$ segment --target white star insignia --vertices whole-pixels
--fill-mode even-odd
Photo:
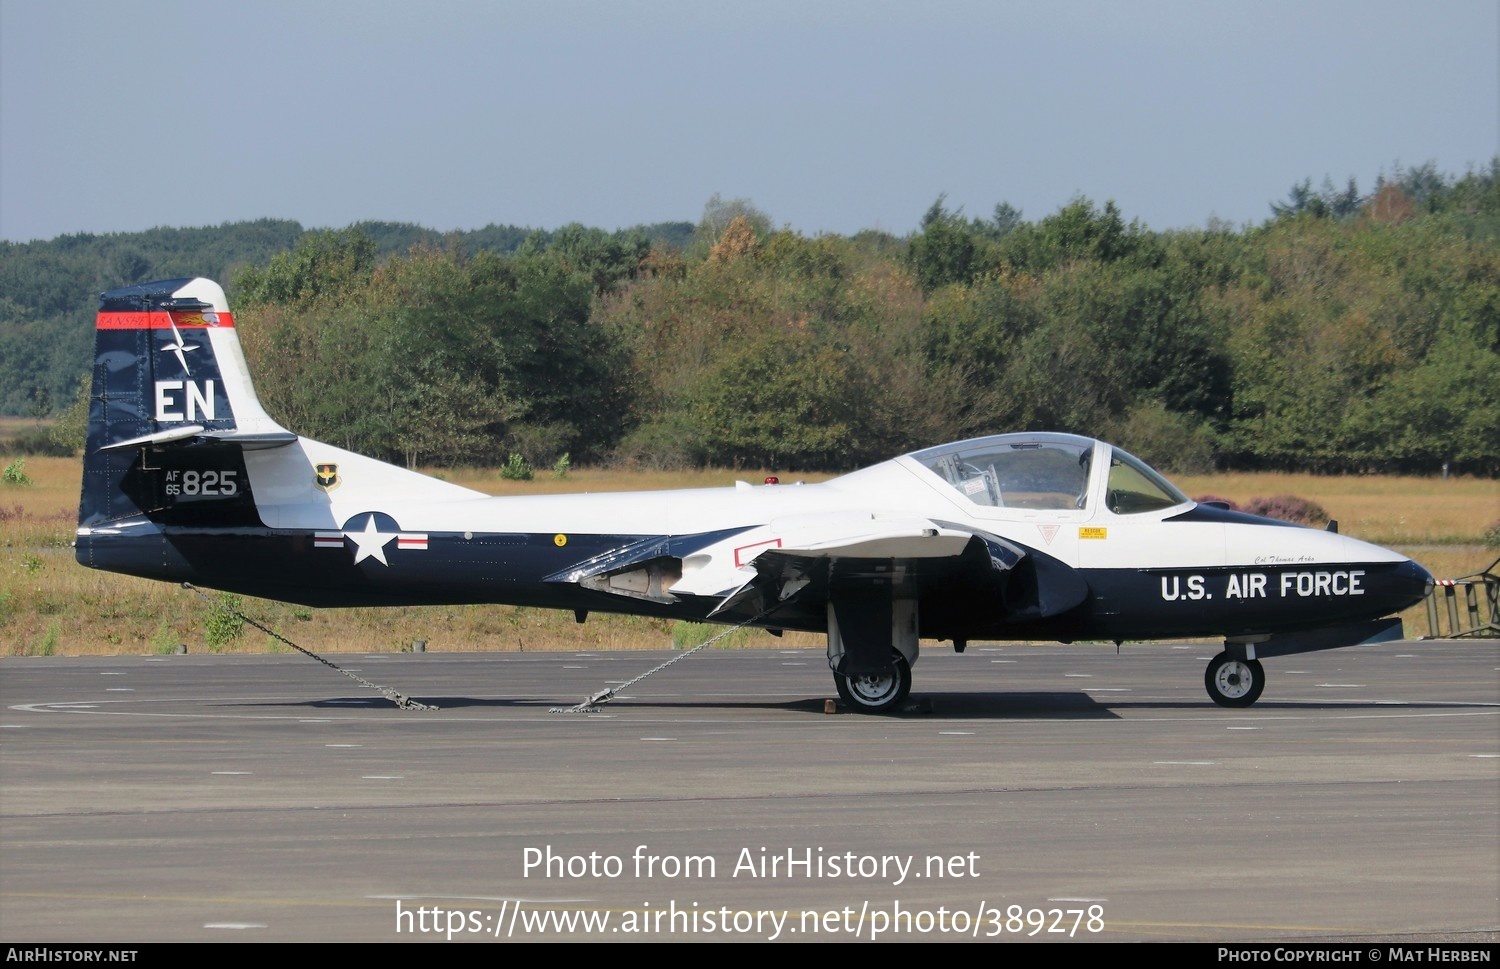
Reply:
[[[184,374],[188,372],[185,356],[185,352],[197,349],[199,345],[186,345],[173,321],[169,320],[173,335],[173,342],[165,344],[161,347],[162,351],[174,351],[183,368]]]
[[[382,533],[378,531],[375,522],[375,518],[372,514],[368,519],[363,532],[345,531],[343,535],[356,543],[354,563],[357,564],[367,558],[374,558],[383,565],[389,567],[383,548],[397,537],[397,533]]]

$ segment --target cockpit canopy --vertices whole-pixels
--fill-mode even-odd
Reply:
[[[968,440],[911,453],[909,457],[940,477],[968,501],[981,506],[1038,510],[1086,510],[1100,502],[1113,514],[1132,514],[1163,509],[1189,502],[1187,497],[1142,461],[1117,447],[1090,438],[1061,434],[1010,434]],[[1094,462],[1107,462],[1107,474],[1094,475]]]

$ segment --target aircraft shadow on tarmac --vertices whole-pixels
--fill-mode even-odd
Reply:
[[[896,719],[1017,719],[1120,719],[1122,710],[1195,711],[1211,716],[1216,709],[1196,700],[1137,700],[1114,697],[1101,699],[1084,693],[1062,692],[934,692],[915,696],[900,708],[883,716]],[[690,699],[655,699],[627,694],[600,707],[604,711],[675,710],[770,711],[826,715],[825,698],[772,701],[731,700],[726,698]],[[442,711],[468,710],[549,710],[570,708],[581,702],[581,697],[516,697],[412,696],[414,700]],[[1301,713],[1412,710],[1494,709],[1491,703],[1332,703],[1320,701],[1261,701],[1253,712],[1261,716],[1272,711]],[[246,703],[238,706],[339,710],[395,710],[394,702],[382,696],[343,696],[317,699]],[[837,706],[839,715],[853,713],[847,707]]]
[[[911,698],[901,709],[882,715],[887,718],[951,717],[955,718],[1036,716],[1040,717],[1093,718],[1114,717],[1110,707],[1122,705],[1117,701],[1101,702],[1086,694],[1053,692],[1012,693],[930,693]],[[626,694],[598,708],[605,711],[662,710],[784,711],[790,713],[825,715],[827,699],[818,697],[777,701],[733,700],[727,698],[685,699],[657,699]],[[410,699],[446,712],[463,709],[523,710],[572,708],[581,702],[583,697],[487,697],[422,695]],[[285,708],[327,710],[395,710],[395,702],[384,697],[371,695],[241,703],[235,706],[254,708]],[[1152,703],[1150,707],[1202,707],[1195,703],[1172,704]],[[839,705],[836,710],[841,716],[856,712]]]
[[[1221,715],[1231,721],[1235,714],[1197,700],[1136,700],[1117,698],[1097,698],[1084,693],[1040,692],[993,692],[927,693],[912,697],[898,709],[882,715],[886,718],[905,719],[1121,719],[1123,710],[1193,712],[1206,716]],[[1356,712],[1403,710],[1430,710],[1495,709],[1491,703],[1424,703],[1293,701],[1260,701],[1250,713],[1261,714],[1271,711],[1305,713],[1333,711]],[[606,709],[750,709],[825,714],[824,699],[768,702],[709,700],[655,700],[627,697],[612,701]],[[857,712],[841,705],[836,708],[840,715]],[[436,698],[432,702],[441,706],[445,701]]]

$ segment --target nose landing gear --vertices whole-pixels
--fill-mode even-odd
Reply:
[[[1209,663],[1205,673],[1205,684],[1209,696],[1216,704],[1227,707],[1247,707],[1256,702],[1265,687],[1265,672],[1259,660],[1237,658],[1223,651]]]

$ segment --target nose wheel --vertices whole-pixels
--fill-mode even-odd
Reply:
[[[912,683],[910,664],[899,652],[894,652],[891,668],[878,673],[865,673],[846,676],[835,672],[834,677],[838,693],[844,704],[860,712],[871,713],[883,713],[894,709],[908,696]]]
[[[1211,660],[1205,672],[1205,683],[1208,694],[1216,704],[1227,707],[1248,707],[1258,699],[1265,685],[1265,672],[1259,660],[1234,658],[1224,651]]]

